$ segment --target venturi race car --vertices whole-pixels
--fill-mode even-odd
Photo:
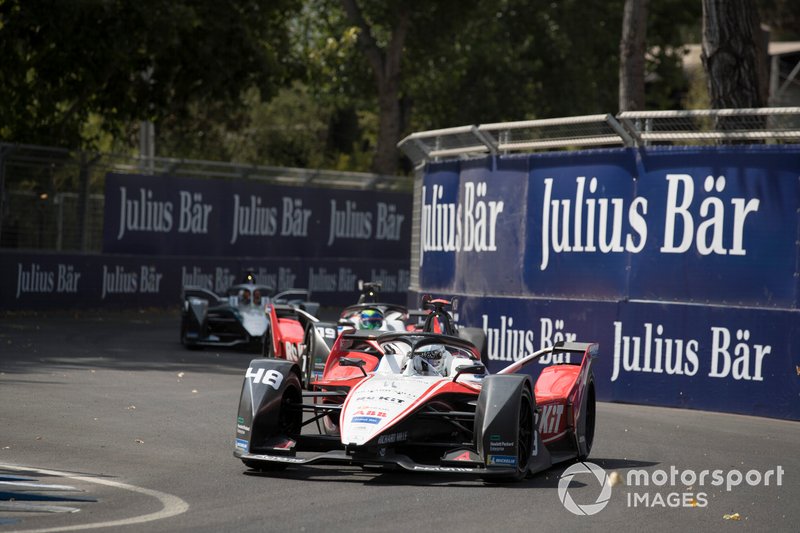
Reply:
[[[205,288],[192,286],[184,287],[181,327],[181,342],[188,348],[199,348],[207,346],[243,347],[262,352],[266,356],[271,356],[298,361],[306,343],[306,336],[318,320],[314,316],[320,305],[309,301],[309,294],[307,290],[294,289],[275,294],[272,287],[249,281],[229,287],[224,298]]]
[[[591,364],[599,345],[584,343],[564,343],[529,354],[494,374],[489,374],[475,345],[461,338],[430,332],[376,332],[363,330],[339,335],[328,357],[322,377],[312,383],[313,391],[303,391],[299,365],[284,360],[256,359],[251,362],[245,377],[239,403],[234,455],[248,467],[266,472],[310,464],[345,464],[365,467],[473,475],[489,481],[513,481],[543,470],[560,461],[587,458],[593,444],[595,421],[595,387]],[[536,382],[520,370],[548,353],[559,353],[563,363],[545,367]]]

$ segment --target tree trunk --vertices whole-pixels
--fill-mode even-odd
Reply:
[[[365,54],[375,77],[379,107],[379,127],[376,150],[372,165],[373,172],[389,175],[396,174],[398,166],[398,152],[396,146],[400,139],[401,129],[400,88],[402,53],[410,21],[408,8],[405,3],[399,3],[399,10],[388,45],[383,52],[374,38],[369,24],[363,16],[355,0],[340,0],[351,23],[360,29],[358,42]]]
[[[752,0],[703,0],[703,27],[702,60],[708,75],[708,85],[711,105],[713,109],[734,108],[755,108],[765,106],[768,87],[766,43],[761,29],[757,10]]]
[[[645,65],[647,6],[647,0],[625,0],[620,48],[619,89],[619,111],[626,111],[645,110]]]

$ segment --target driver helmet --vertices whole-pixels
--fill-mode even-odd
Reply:
[[[242,302],[243,304],[248,305],[250,304],[251,294],[249,290],[248,289],[244,289],[241,294]]]
[[[445,376],[447,360],[449,353],[445,346],[441,344],[432,344],[421,347],[414,352],[415,358],[415,366],[418,365],[415,370],[422,374],[437,373]]]
[[[384,319],[384,315],[380,310],[372,308],[361,310],[359,324],[360,329],[369,329],[376,330],[382,327]]]
[[[253,293],[253,304],[257,306],[261,306],[261,291],[257,289],[255,289]]]

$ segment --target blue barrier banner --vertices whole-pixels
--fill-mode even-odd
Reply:
[[[149,307],[167,307],[179,305],[183,287],[187,285],[202,286],[222,295],[230,285],[243,281],[244,272],[252,272],[259,283],[272,286],[278,291],[294,288],[310,289],[312,300],[327,306],[345,306],[355,302],[359,295],[358,280],[379,281],[383,284],[381,295],[386,302],[404,302],[409,279],[408,260],[376,259],[367,262],[357,259],[291,259],[235,258],[162,257],[108,254],[72,254],[6,251],[0,253],[0,310]]]
[[[630,298],[786,308],[796,307],[798,216],[800,199],[800,151],[779,146],[708,148],[654,148],[641,150],[643,173],[637,184],[637,194],[647,202],[648,240],[643,250],[631,256]]]
[[[521,288],[521,277],[515,269],[504,269],[501,265],[520,265],[524,232],[519,231],[524,224],[526,205],[528,159],[524,157],[501,159],[480,159],[431,165],[423,186],[423,198],[420,243],[420,274],[422,282],[426,287],[442,289],[456,287],[480,291],[486,290],[516,292]]]
[[[458,299],[458,317],[460,325],[480,327],[487,333],[489,368],[494,373],[527,354],[562,341],[595,342],[600,344],[599,357],[593,362],[598,400],[701,409],[800,420],[800,337],[797,327],[800,311],[760,310],[673,304],[503,298],[481,298],[456,295]],[[535,378],[545,366],[566,361],[569,355],[547,355],[525,369]]]
[[[632,150],[621,149],[587,152],[531,155],[527,207],[525,251],[523,269],[527,293],[534,295],[607,299],[624,297],[626,290],[628,255],[642,249],[645,224],[642,203],[634,197],[634,158]]]
[[[481,327],[487,333],[490,370],[497,371],[520,357],[561,340],[600,342],[601,348],[595,369],[598,399],[604,400],[712,410],[800,420],[800,156],[800,145],[735,146],[655,147],[538,154],[521,157],[494,156],[476,160],[430,164],[424,176],[423,222],[454,211],[455,235],[463,234],[469,193],[485,203],[487,245],[479,251],[441,246],[425,237],[443,229],[438,218],[422,228],[424,260],[419,264],[419,292],[409,295],[408,305],[415,306],[421,293],[458,298],[460,324]],[[558,363],[552,356],[532,366],[534,377],[545,364]]]
[[[244,257],[358,257],[407,258],[410,245],[412,195],[401,193],[279,186],[244,180],[209,180],[155,176],[108,174],[105,184],[104,252],[152,255],[190,255]]]
[[[420,279],[423,286],[437,290],[452,287],[456,271],[454,253],[457,242],[458,223],[459,176],[460,166],[458,162],[430,164],[423,184],[420,232]]]
[[[522,289],[522,280],[519,271],[504,267],[520,263],[526,232],[519,229],[525,225],[526,207],[525,199],[528,195],[528,183],[526,178],[528,166],[528,157],[509,157],[501,159],[486,159],[482,161],[469,161],[462,163],[461,178],[463,215],[461,248],[456,253],[457,272],[465,273],[455,278],[454,290],[462,292],[516,294]]]
[[[798,307],[798,214],[800,207],[800,147],[793,146],[718,147],[618,149],[540,154],[513,157],[497,156],[473,160],[431,164],[424,175],[421,235],[420,287],[424,290],[494,295],[613,300],[643,300],[783,308]]]

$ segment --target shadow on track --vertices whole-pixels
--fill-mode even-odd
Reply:
[[[284,470],[275,472],[265,472],[243,469],[243,475],[258,477],[328,483],[327,482],[390,486],[450,487],[455,486],[477,488],[499,486],[512,489],[557,489],[561,475],[573,462],[566,462],[555,465],[547,470],[519,482],[499,483],[489,483],[475,477],[454,475],[443,473],[416,473],[397,470],[364,469],[352,466],[336,467],[323,467],[319,466]],[[591,458],[587,461],[597,464],[607,471],[649,467],[661,464],[655,461],[638,461],[625,459],[605,458]],[[570,486],[581,487],[586,485],[577,480],[573,480]]]

